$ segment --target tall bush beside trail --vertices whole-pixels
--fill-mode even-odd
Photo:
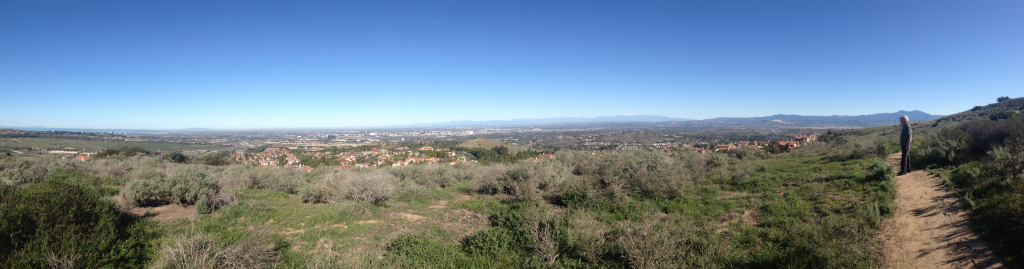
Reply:
[[[892,181],[895,177],[895,168],[891,165],[880,159],[872,159],[872,163],[867,172],[866,179],[870,181]]]
[[[943,129],[932,139],[918,139],[924,141],[919,149],[912,149],[910,153],[912,164],[918,167],[925,167],[929,165],[956,165],[968,161],[972,155],[971,146],[973,139],[970,135],[960,128]]]
[[[1007,147],[997,147],[990,151],[984,162],[976,167],[966,165],[953,174],[956,182],[967,182],[968,189],[980,202],[972,214],[978,229],[982,235],[992,243],[1012,266],[1024,266],[1024,218],[1024,138],[1016,138],[1006,142]]]
[[[101,199],[103,195],[92,187],[56,180],[48,180],[40,183],[29,184],[24,187],[14,187],[0,188],[0,234],[6,235],[0,238],[0,268],[46,268],[44,260],[47,254],[60,254],[65,257],[76,257],[70,261],[77,268],[140,268],[147,264],[151,251],[146,243],[156,235],[151,232],[153,225],[149,222],[120,213],[109,200]]]

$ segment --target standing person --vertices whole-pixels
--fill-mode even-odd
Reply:
[[[899,118],[902,126],[902,130],[900,136],[900,144],[902,153],[901,158],[901,164],[900,171],[897,175],[904,175],[912,171],[911,170],[909,156],[909,152],[910,146],[912,139],[912,130],[909,124],[909,117],[905,115]]]

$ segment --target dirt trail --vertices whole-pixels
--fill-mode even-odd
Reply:
[[[952,193],[948,191],[939,178],[921,170],[916,170],[906,175],[897,176],[895,180],[898,195],[894,201],[898,208],[894,217],[883,221],[880,239],[883,243],[881,268],[1004,268],[1002,259],[994,254],[990,245],[975,234],[963,201]],[[898,166],[900,155],[895,153],[888,161]]]

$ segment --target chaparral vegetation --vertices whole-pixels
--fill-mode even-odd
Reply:
[[[558,151],[548,158],[535,158],[540,152],[476,149],[487,162],[435,163],[388,167],[340,168],[322,164],[308,170],[234,163],[227,154],[199,159],[173,153],[158,155],[136,146],[105,151],[92,160],[82,161],[49,156],[0,156],[0,243],[0,268],[55,267],[59,268],[132,267],[161,268],[763,268],[876,268],[880,249],[873,238],[881,221],[895,212],[894,168],[884,158],[899,151],[898,127],[886,126],[828,132],[812,142],[787,150],[744,147],[702,153],[694,150]],[[914,166],[941,175],[947,184],[975,206],[972,215],[981,232],[1011,264],[1019,266],[1024,255],[1024,151],[1024,121],[1017,111],[1023,99],[1002,99],[997,103],[939,119],[915,123]]]

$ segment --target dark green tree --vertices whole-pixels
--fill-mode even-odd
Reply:
[[[189,159],[189,157],[184,154],[180,151],[175,151],[164,155],[164,158],[168,160],[173,163],[187,163]]]

